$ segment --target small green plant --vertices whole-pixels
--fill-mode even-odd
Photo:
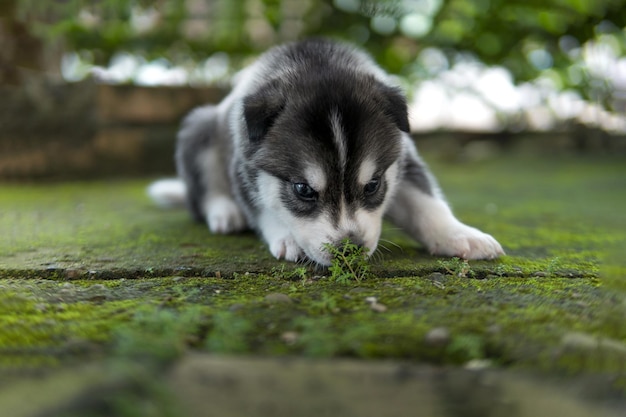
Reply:
[[[438,260],[438,266],[449,274],[463,278],[467,277],[471,278],[475,276],[475,272],[471,268],[470,264],[467,260],[454,257],[448,260]]]
[[[558,257],[553,257],[555,258],[551,259],[546,269],[547,272],[551,275],[555,275],[558,271],[558,270],[562,268],[562,263],[560,258]]]
[[[359,282],[367,277],[369,273],[369,264],[367,260],[367,255],[366,248],[357,245],[348,239],[344,239],[339,246],[334,246],[330,244],[325,244],[325,250],[333,256],[329,270],[331,273],[331,278],[337,282],[347,284],[353,280]]]
[[[306,279],[307,275],[307,271],[308,272],[306,267],[298,267],[294,269],[293,274],[295,276],[302,280]]]
[[[273,267],[270,272],[274,277],[289,280],[304,280],[307,278],[308,270],[307,268],[303,266],[297,267],[291,270],[286,268],[284,263],[279,266],[281,267]]]

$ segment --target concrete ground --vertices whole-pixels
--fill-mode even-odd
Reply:
[[[626,246],[626,161],[621,156],[506,156],[479,161],[433,162],[432,167],[459,218],[494,235],[503,245],[508,255],[496,261],[469,262],[431,257],[418,245],[388,224],[380,249],[368,265],[370,271],[364,279],[336,279],[332,273],[274,260],[260,240],[250,233],[233,236],[211,236],[204,226],[193,223],[184,211],[164,211],[153,206],[144,193],[150,179],[0,185],[0,408],[12,416],[169,416],[398,415],[455,416],[624,415],[626,389],[626,262],[623,257]]]

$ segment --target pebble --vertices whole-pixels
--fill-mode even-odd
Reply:
[[[65,277],[70,280],[77,279],[81,278],[84,274],[84,271],[83,271],[76,269],[69,269],[65,270]]]
[[[563,277],[572,278],[581,277],[582,275],[580,271],[573,269],[562,269],[556,272],[556,276]]]
[[[106,291],[108,290],[107,287],[102,284],[94,284],[89,287],[89,290],[94,291]]]
[[[372,303],[370,306],[371,310],[381,313],[387,311],[387,307],[385,305],[378,303]]]
[[[435,273],[431,273],[428,277],[428,279],[435,281],[440,281],[444,279],[445,278],[444,274],[437,272],[433,272]]]
[[[445,346],[449,343],[451,338],[450,333],[448,329],[444,327],[437,327],[430,330],[425,336],[425,341],[428,345],[437,347],[441,347]]]
[[[383,312],[387,311],[387,306],[383,305],[385,304],[378,303],[378,299],[374,296],[370,296],[365,298],[366,303],[370,304],[371,311],[372,310],[378,312]]]
[[[287,303],[289,304],[293,302],[293,301],[290,297],[285,294],[279,293],[270,293],[264,297],[265,301],[267,301],[271,303]]]
[[[598,338],[595,336],[590,334],[579,332],[569,332],[564,335],[561,340],[561,345],[565,350],[572,351],[601,351],[605,353],[612,352],[620,355],[621,356],[626,356],[626,344],[618,340],[603,338]]]

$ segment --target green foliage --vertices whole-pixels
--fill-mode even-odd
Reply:
[[[475,277],[475,273],[472,269],[468,261],[464,259],[454,257],[449,259],[443,260],[439,260],[437,263],[439,267],[447,273],[456,276],[464,278],[466,277],[471,278]]]
[[[307,268],[303,266],[299,266],[294,268],[287,268],[284,263],[277,267],[272,267],[270,271],[271,275],[277,277],[282,278],[288,280],[302,280],[306,279],[308,272]]]
[[[367,253],[365,248],[355,244],[348,239],[344,239],[338,247],[328,244],[324,248],[333,256],[332,263],[328,270],[331,272],[331,279],[337,282],[347,284],[354,280],[359,282],[367,277],[369,273],[369,264],[367,258]]]
[[[435,0],[418,2],[395,0],[312,0],[303,5],[294,0],[261,0],[242,2],[227,0],[209,0],[190,2],[171,0],[155,0],[129,1],[121,0],[49,2],[26,0],[18,3],[17,19],[31,23],[42,40],[61,36],[72,50],[88,51],[96,62],[107,62],[116,52],[131,51],[150,58],[163,57],[178,63],[203,59],[217,51],[227,52],[235,59],[257,53],[274,44],[313,35],[337,37],[366,46],[388,70],[405,74],[427,75],[429,69],[416,59],[425,48],[436,47],[453,63],[461,54],[470,54],[482,62],[506,66],[518,80],[531,79],[547,69],[553,69],[566,86],[574,87],[591,81],[588,72],[567,71],[580,46],[591,40],[604,39],[619,57],[626,51],[626,5],[624,0]],[[543,51],[543,60],[537,60],[537,51]]]

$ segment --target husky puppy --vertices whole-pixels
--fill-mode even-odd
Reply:
[[[235,233],[252,227],[267,243],[274,257],[291,261],[309,260],[321,265],[329,265],[332,257],[325,248],[326,244],[338,245],[346,238],[364,247],[370,255],[376,250],[384,216],[422,244],[433,254],[473,259],[491,259],[505,253],[494,238],[457,220],[442,195],[435,180],[420,157],[410,137],[406,98],[369,56],[349,46],[325,40],[309,40],[272,48],[240,74],[233,91],[219,104],[197,108],[186,117],[178,134],[175,159],[180,180],[159,181],[150,186],[149,193],[161,206],[185,202],[194,218],[207,223],[211,232],[221,234]]]

